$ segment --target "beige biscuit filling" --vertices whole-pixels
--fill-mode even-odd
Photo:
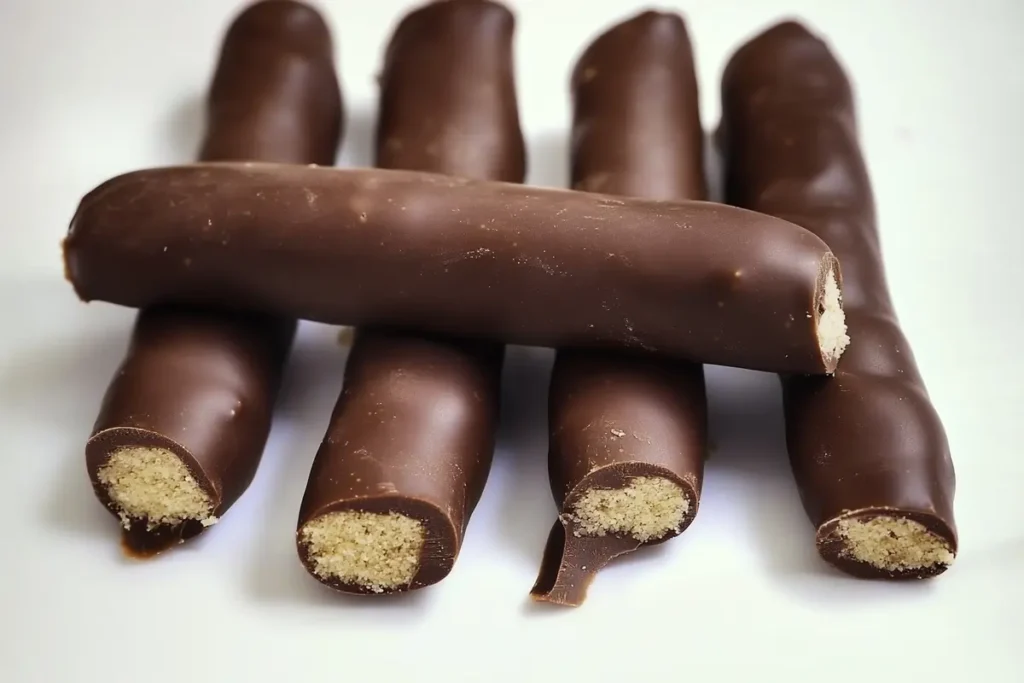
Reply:
[[[862,562],[885,571],[910,571],[928,568],[938,565],[950,565],[955,558],[946,541],[918,522],[908,519],[885,515],[867,519],[847,518],[839,521],[835,532],[842,541],[842,556]]]
[[[426,535],[421,521],[393,512],[387,514],[358,511],[341,511],[326,514],[312,520],[303,526],[299,537],[306,546],[313,573],[322,579],[335,579],[343,583],[358,585],[375,593],[410,584],[419,568],[421,552]]]
[[[107,461],[97,472],[97,477],[117,509],[124,529],[130,529],[133,523],[144,520],[149,530],[164,525],[175,525],[187,520],[197,520],[207,526],[218,521],[212,516],[213,506],[211,498],[202,488],[179,457],[167,449],[146,447],[124,447],[113,452]]]
[[[626,487],[617,489],[591,489],[585,492],[564,516],[574,523],[576,536],[603,536],[609,534],[621,534],[628,535],[642,542],[658,539],[680,528],[690,507],[690,500],[678,485],[663,477],[638,477],[631,480]]]
[[[850,343],[844,312],[842,308],[841,294],[834,270],[830,270],[826,278],[822,299],[819,303],[819,318],[817,328],[818,343],[823,355],[829,363],[836,361],[843,353]]]

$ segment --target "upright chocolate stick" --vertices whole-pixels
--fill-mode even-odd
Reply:
[[[198,534],[224,514],[251,482],[264,449],[282,369],[295,331],[295,321],[262,315],[177,306],[157,306],[140,312],[127,355],[107,390],[86,452],[87,466],[97,497],[122,521],[125,550],[139,556],[151,555]],[[292,0],[263,0],[240,13],[227,32],[208,99],[208,131],[200,153],[203,160],[253,159],[276,162],[330,164],[341,136],[342,102],[332,62],[332,42],[327,27],[316,10]]]
[[[691,523],[697,511],[705,459],[707,414],[702,366],[690,363],[638,355],[562,350],[557,354],[549,395],[549,466],[552,490],[561,512],[550,535],[537,582],[531,593],[535,599],[573,606],[580,605],[595,574],[615,557],[646,544],[660,543],[679,534]],[[706,195],[696,74],[690,41],[683,20],[676,14],[645,12],[610,29],[594,41],[577,62],[571,81],[575,100],[572,155],[573,184],[578,189],[662,199],[704,199]]]
[[[441,581],[452,569],[472,512],[482,492],[491,464],[499,406],[502,347],[496,344],[425,336],[393,330],[358,330],[348,362],[343,390],[313,465],[299,517],[296,542],[301,560],[313,577],[339,590],[357,593],[409,591]],[[439,172],[467,177],[521,182],[525,174],[524,143],[519,125],[513,75],[513,16],[503,5],[479,0],[452,0],[424,6],[403,18],[388,46],[381,83],[381,104],[377,140],[378,166]]]
[[[944,572],[953,561],[958,547],[953,514],[954,472],[944,429],[928,397],[909,344],[900,329],[886,283],[870,183],[858,142],[851,84],[826,44],[797,23],[782,23],[745,44],[732,58],[723,76],[721,141],[725,152],[728,202],[798,222],[827,241],[843,263],[847,322],[856,340],[833,378],[790,376],[783,379],[788,449],[793,470],[806,511],[817,528],[817,547],[823,558],[849,574],[870,578],[924,578]]]

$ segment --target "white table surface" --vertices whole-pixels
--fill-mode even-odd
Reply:
[[[339,387],[345,357],[329,327],[304,325],[262,468],[248,492],[216,528],[192,545],[144,565],[121,558],[115,522],[91,496],[82,450],[107,381],[122,355],[134,312],[103,304],[81,305],[62,278],[59,242],[81,194],[111,175],[141,167],[189,161],[197,149],[202,98],[223,29],[240,5],[234,0],[1,1],[0,6],[0,329],[0,680],[10,683],[82,681],[499,681],[702,680],[953,681],[1024,682],[1024,365],[1020,360],[1024,313],[1017,289],[1024,243],[1020,196],[1024,181],[1024,2],[921,0],[680,2],[697,47],[705,126],[718,121],[717,82],[727,57],[745,38],[783,16],[802,16],[830,39],[856,80],[864,143],[878,201],[889,280],[903,323],[950,438],[957,469],[961,554],[953,569],[935,581],[900,585],[854,581],[831,571],[817,558],[785,459],[777,383],[772,377],[716,368],[709,373],[715,443],[698,520],[680,539],[620,562],[598,576],[585,606],[575,611],[534,608],[527,597],[554,512],[545,472],[544,399],[549,352],[515,348],[509,362],[503,437],[492,474],[453,574],[435,587],[398,599],[339,599],[307,576],[296,560],[292,531],[306,477]],[[532,183],[558,186],[566,181],[567,74],[579,50],[600,30],[640,8],[634,1],[522,0],[511,4],[518,10],[517,63],[522,119],[529,142]],[[375,101],[374,76],[394,20],[411,3],[392,0],[320,0],[333,28],[350,116],[341,163],[369,164]]]

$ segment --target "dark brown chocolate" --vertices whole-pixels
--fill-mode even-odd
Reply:
[[[315,9],[294,0],[262,0],[240,14],[226,33],[207,102],[207,132],[201,148],[200,159],[209,161],[228,160],[253,160],[283,163],[333,165],[341,134],[343,104],[334,66],[333,44],[327,25]]]
[[[703,369],[699,364],[621,353],[602,353],[565,349],[557,354],[549,395],[549,464],[552,489],[561,514],[551,533],[537,582],[531,592],[535,599],[573,606],[582,604],[593,576],[613,558],[647,544],[663,542],[687,529],[698,509],[706,447],[707,414]],[[616,194],[665,199],[704,199],[703,139],[693,53],[684,22],[677,14],[644,12],[606,31],[585,50],[573,72],[574,115],[572,157],[573,187]]]
[[[616,25],[595,39],[580,56],[572,72],[571,85],[574,105],[571,156],[573,188],[585,191],[652,199],[679,200],[705,200],[708,194],[703,168],[703,132],[699,117],[698,89],[691,43],[683,20],[678,14],[647,11]]]
[[[381,79],[380,107],[376,138],[376,165],[381,168],[423,171],[477,179],[523,182],[526,164],[525,143],[520,131],[514,75],[513,44],[515,18],[504,5],[486,0],[448,0],[429,3],[405,16],[398,25],[387,47]]]
[[[706,448],[706,410],[703,369],[699,365],[650,357],[580,351],[560,351],[554,368],[549,398],[550,443],[549,470],[553,493],[561,512],[553,530],[532,595],[536,599],[572,606],[582,604],[593,576],[613,558],[644,545],[664,542],[685,530],[693,520],[698,507]]]
[[[584,602],[590,585],[598,572],[614,558],[636,550],[643,543],[628,536],[612,535],[601,537],[601,543],[582,542],[559,520],[554,523],[547,539],[538,576],[531,591],[531,597],[538,601],[567,606],[579,606]]]
[[[363,593],[403,591],[430,585],[447,577],[459,552],[469,518],[483,490],[492,459],[499,408],[502,347],[486,341],[469,342],[380,329],[358,331],[347,363],[344,387],[310,475],[296,531],[300,558],[313,576],[342,591]],[[399,23],[388,49],[381,84],[381,102],[377,141],[377,164],[383,167],[442,172],[466,177],[522,182],[525,175],[524,142],[518,119],[513,76],[513,15],[501,4],[476,0],[452,0],[423,6],[408,15]],[[357,560],[344,554],[353,547],[353,533],[373,535]]]
[[[391,170],[314,168],[269,164],[199,164],[129,173],[105,183],[84,197],[64,243],[67,273],[81,298],[138,307],[169,301],[255,310],[342,325],[389,326],[527,345],[643,349],[696,361],[785,372],[832,372],[845,332],[840,312],[825,304],[838,301],[839,264],[820,238],[783,220],[706,201],[670,203]]]
[[[295,319],[204,308],[160,305],[143,310],[137,320],[127,355],[108,388],[86,450],[87,467],[97,496],[122,521],[125,550],[137,556],[149,556],[196,535],[225,513],[251,483],[268,436],[275,399],[295,327]],[[243,11],[228,30],[210,91],[208,129],[201,156],[208,160],[253,158],[279,162],[330,163],[339,141],[342,116],[340,92],[333,69],[331,39],[322,18],[308,6],[289,0],[265,0]]]
[[[438,582],[452,570],[469,517],[483,489],[492,456],[500,380],[501,348],[490,344],[456,344],[443,340],[359,330],[347,364],[344,386],[322,445],[316,456],[301,507],[297,535],[299,555],[313,576],[337,589],[358,593],[381,593],[415,589]]]
[[[150,556],[201,532],[224,513],[246,489],[254,476],[269,431],[274,401],[295,325],[274,321],[265,316],[176,307],[152,307],[139,314],[127,354],[104,397],[94,431],[86,446],[87,467],[98,498],[123,522],[125,550],[136,556]],[[184,519],[177,523],[133,517],[111,495],[108,477],[100,474],[119,451],[132,459],[122,465],[135,470],[135,477],[146,477],[145,470],[169,466],[166,458],[158,460],[157,450],[175,456],[209,499],[211,508],[203,518]],[[144,504],[140,497],[147,494],[136,489],[135,504]],[[120,486],[135,488],[121,476]]]
[[[910,347],[900,328],[886,283],[870,183],[858,140],[852,88],[842,68],[825,43],[799,24],[787,22],[770,29],[743,46],[729,62],[722,84],[723,117],[721,135],[727,170],[727,194],[729,202],[797,222],[829,242],[843,263],[845,279],[844,302],[851,334],[857,339],[833,378],[785,377],[783,381],[788,446],[792,467],[806,511],[817,528],[817,545],[822,557],[850,575],[869,578],[924,578],[944,572],[958,551],[953,511],[955,478],[946,435],[927,394]]]

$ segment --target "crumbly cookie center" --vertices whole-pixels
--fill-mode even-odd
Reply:
[[[210,496],[199,484],[179,457],[167,449],[147,447],[122,447],[113,452],[107,461],[97,472],[97,476],[117,510],[123,527],[129,530],[134,524],[145,523],[148,530],[165,525],[176,525],[188,520],[197,520],[208,526],[217,521],[213,514],[213,502]]]
[[[356,584],[375,593],[410,584],[419,569],[421,552],[424,544],[425,532],[421,521],[395,512],[379,513],[356,511],[339,511],[320,516],[303,525],[299,538],[307,547],[307,553],[315,575],[324,579],[334,579],[347,584]]]
[[[949,565],[954,561],[954,555],[946,541],[915,520],[888,515],[884,515],[865,519],[853,517],[840,520],[835,531],[842,543],[841,555],[867,564],[882,570],[895,572],[920,570],[939,565]]]
[[[824,289],[819,305],[819,316],[817,328],[818,342],[822,352],[828,362],[833,362],[841,356],[850,343],[842,302],[841,291],[839,287],[834,269],[831,269],[826,277]]]
[[[575,536],[602,536],[610,534],[628,535],[642,542],[658,539],[671,532],[679,530],[690,508],[690,502],[684,491],[674,482],[661,476],[632,478],[625,487],[614,489],[593,488],[585,492],[573,506],[563,515],[573,522]]]

